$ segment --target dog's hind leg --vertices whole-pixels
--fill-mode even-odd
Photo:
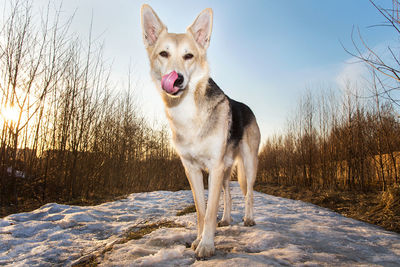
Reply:
[[[230,185],[231,169],[233,168],[229,167],[224,173],[223,187],[224,197],[224,209],[223,216],[221,220],[218,224],[219,227],[227,226],[230,225],[232,219],[231,218],[231,214],[232,202],[231,197],[229,183]]]
[[[245,172],[243,159],[241,154],[239,154],[237,158],[237,171],[238,181],[242,192],[245,197],[247,193],[247,183],[246,176]]]
[[[253,186],[255,182],[258,162],[257,153],[258,151],[251,150],[248,144],[244,142],[241,145],[241,151],[240,155],[242,163],[242,175],[244,174],[245,177],[241,177],[242,180],[241,187],[245,196],[245,207],[244,226],[251,226],[255,225],[254,217],[253,212]]]
[[[205,199],[204,192],[203,175],[201,169],[195,166],[189,161],[182,159],[182,162],[184,166],[187,177],[189,181],[191,187],[196,208],[197,218],[197,236],[196,240],[192,243],[191,247],[195,250],[200,242],[204,226],[205,208]]]

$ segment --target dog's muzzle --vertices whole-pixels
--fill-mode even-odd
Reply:
[[[169,72],[171,73],[162,76],[161,85],[162,89],[169,94],[174,95],[178,94],[179,91],[184,89],[182,87],[184,80],[184,78],[182,74],[176,72],[176,71]]]

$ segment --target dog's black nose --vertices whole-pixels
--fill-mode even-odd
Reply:
[[[182,74],[178,73],[178,78],[175,80],[174,85],[175,86],[179,87],[180,86],[183,84],[184,78]]]

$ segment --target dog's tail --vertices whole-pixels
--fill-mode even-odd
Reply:
[[[239,184],[244,196],[246,196],[247,192],[247,180],[246,178],[244,165],[243,158],[239,155],[236,160],[237,169],[237,173],[238,179]]]

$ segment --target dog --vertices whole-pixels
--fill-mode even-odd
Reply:
[[[253,186],[256,178],[260,137],[260,131],[254,115],[249,107],[228,97],[218,86],[210,76],[206,53],[210,42],[213,20],[213,11],[209,8],[203,10],[183,34],[170,33],[154,11],[149,5],[144,4],[141,9],[141,20],[144,44],[147,51],[150,63],[152,79],[155,83],[164,103],[165,112],[172,132],[172,143],[182,162],[193,194],[197,215],[197,237],[192,246],[198,258],[206,258],[212,256],[215,252],[214,240],[219,200],[222,187],[224,194],[224,210],[222,219],[218,226],[228,226],[231,222],[231,198],[229,186],[232,167],[237,164],[238,180],[242,191],[245,197],[245,205],[244,226],[255,226],[253,214]],[[206,208],[202,170],[208,171],[209,175],[208,180],[209,194]]]

